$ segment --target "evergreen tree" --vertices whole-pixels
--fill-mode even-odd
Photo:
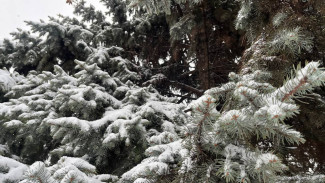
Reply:
[[[171,59],[165,61],[189,67],[191,65],[193,68],[191,72],[184,72],[181,77],[195,81],[191,83],[185,83],[199,90],[189,90],[185,93],[191,92],[199,96],[203,93],[202,91],[222,83],[227,82],[227,76],[228,72],[236,70],[235,58],[240,56],[243,48],[240,44],[234,44],[240,42],[240,34],[233,25],[237,13],[238,5],[235,1],[224,1],[220,0],[214,1],[207,1],[197,0],[193,1],[179,0],[172,1],[170,0],[163,1],[137,0],[132,0],[129,6],[139,12],[144,11],[148,13],[141,16],[149,17],[164,14],[167,20],[171,42],[171,46],[172,50],[170,50]],[[179,83],[183,78],[176,78]],[[168,74],[166,78],[171,78]]]
[[[170,103],[175,99],[169,99],[160,95],[151,86],[142,88],[137,86],[131,82],[137,80],[138,76],[127,68],[128,61],[119,56],[109,56],[116,48],[97,48],[89,57],[86,62],[76,61],[78,71],[72,77],[59,66],[54,66],[54,73],[44,71],[39,74],[32,71],[6,95],[11,99],[7,102],[1,104],[2,133],[1,142],[7,144],[12,152],[20,156],[23,162],[30,163],[48,158],[50,162],[54,163],[61,157],[65,155],[80,157],[87,156],[87,160],[94,163],[101,172],[112,172],[118,175],[133,166],[143,158],[142,153],[149,144],[148,140],[159,135],[166,128],[172,132],[164,131],[168,135],[160,138],[166,138],[175,133],[176,127],[173,123],[182,124],[186,115],[181,113],[182,106]],[[100,66],[107,69],[110,73],[102,70]]]
[[[270,73],[257,70],[253,73],[240,75],[231,72],[229,76],[232,81],[221,86],[207,90],[204,95],[190,105],[192,116],[191,121],[182,127],[181,134],[185,137],[182,141],[150,147],[146,151],[148,158],[134,168],[122,175],[122,182],[156,182],[168,173],[172,181],[179,182],[269,182],[299,180],[305,180],[313,182],[324,182],[324,175],[318,175],[311,177],[282,177],[277,175],[284,172],[287,168],[278,156],[277,149],[282,146],[304,143],[305,139],[300,133],[283,122],[299,113],[299,108],[292,99],[302,96],[316,87],[325,84],[325,70],[318,68],[319,63],[311,62],[303,68],[297,68],[296,72],[279,88],[274,87],[266,81],[271,77]],[[221,98],[226,98],[226,102],[220,111],[216,110],[216,105]]]
[[[291,65],[295,65],[306,60],[319,60],[322,66],[324,63],[324,53],[318,50],[324,50],[324,32],[320,31],[325,20],[324,7],[322,1],[295,1],[289,2],[264,0],[262,1],[241,1],[241,7],[236,20],[236,27],[245,31],[249,41],[248,48],[243,54],[241,61],[241,72],[246,73],[256,69],[266,69],[274,75],[269,81],[275,86],[281,86],[284,77],[290,74]],[[289,159],[294,159],[298,164],[288,162],[292,172],[308,172],[311,168],[313,172],[324,172],[324,159],[320,156],[324,151],[324,136],[322,115],[317,111],[324,111],[324,99],[320,96],[324,96],[324,87],[316,88],[316,93],[309,93],[307,98],[295,99],[301,107],[300,115],[291,120],[285,122],[292,125],[304,134],[307,140],[305,144],[301,145],[295,150],[282,149],[282,154]],[[309,159],[314,159],[313,163]]]
[[[4,54],[3,59],[7,65],[16,69],[27,76],[16,76],[22,78],[10,84],[10,91],[4,96],[10,100],[0,104],[1,132],[0,143],[6,145],[8,149],[7,156],[18,155],[17,160],[31,165],[24,177],[18,177],[17,180],[22,179],[26,181],[53,181],[64,182],[70,177],[80,180],[86,175],[90,178],[84,178],[84,182],[91,182],[92,176],[95,172],[93,166],[90,170],[84,169],[78,170],[71,165],[62,165],[63,156],[81,157],[95,165],[100,173],[110,173],[120,175],[134,166],[143,159],[145,149],[150,145],[149,140],[153,138],[160,138],[166,142],[175,141],[170,136],[177,140],[176,132],[179,126],[185,122],[185,113],[181,111],[184,106],[175,104],[176,99],[162,96],[151,86],[141,87],[137,85],[142,79],[138,72],[139,67],[123,57],[126,55],[124,49],[114,46],[103,47],[96,43],[96,35],[101,34],[95,28],[99,21],[93,21],[89,29],[78,20],[62,17],[56,18],[50,18],[50,22],[26,22],[32,27],[32,31],[38,34],[35,44],[28,48],[15,45],[28,44],[30,33],[21,31],[15,35],[20,36],[12,50],[8,50],[11,45],[3,45]],[[28,62],[29,57],[20,57],[35,47],[38,55],[32,62]],[[37,161],[46,161],[57,168],[46,166],[42,163],[33,163]],[[92,17],[92,8],[84,10]],[[15,60],[10,60],[11,55],[17,55]],[[61,172],[57,176],[56,169]],[[6,181],[12,180],[6,177]],[[21,36],[21,32],[26,36]]]
[[[12,34],[13,40],[5,39],[0,46],[1,82],[0,125],[0,182],[117,182],[121,183],[166,182],[325,182],[323,160],[321,156],[323,136],[323,122],[314,108],[324,111],[324,92],[325,72],[322,67],[324,55],[324,32],[321,27],[324,23],[325,8],[320,0],[309,1],[233,0],[204,1],[168,0],[161,1],[153,0],[100,0],[107,8],[107,12],[97,11],[94,6],[87,6],[85,1],[66,1],[75,5],[75,14],[80,16],[81,20],[62,16],[50,17],[48,21],[33,22],[25,21],[33,33],[19,29]],[[181,104],[184,100],[191,103],[187,106]]]
[[[273,75],[268,82],[277,87],[281,86],[284,79],[290,72],[291,66],[307,60],[319,60],[323,66],[324,52],[319,50],[324,50],[324,32],[321,27],[324,23],[324,6],[322,0],[310,1],[301,0],[293,1],[248,0],[230,1],[143,1],[133,0],[130,6],[139,9],[145,9],[148,16],[157,13],[164,13],[168,16],[172,17],[181,17],[170,24],[170,34],[177,33],[176,35],[187,35],[189,40],[200,32],[206,33],[199,37],[200,41],[195,40],[194,44],[203,43],[198,47],[203,50],[206,45],[212,45],[218,41],[213,41],[212,44],[204,44],[204,36],[209,34],[208,27],[214,24],[225,27],[219,19],[224,19],[232,24],[230,27],[236,28],[239,32],[232,35],[233,41],[230,45],[241,45],[245,46],[245,50],[242,55],[242,48],[238,46],[230,49],[231,52],[240,54],[231,54],[238,58],[239,64],[235,65],[240,73],[244,74],[252,72],[256,70],[269,70]],[[287,158],[294,158],[302,164],[289,163],[292,171],[308,172],[310,168],[317,172],[324,172],[324,158],[320,155],[324,153],[324,130],[323,116],[320,118],[318,111],[324,111],[324,101],[322,97],[324,94],[324,88],[316,88],[317,94],[309,94],[311,98],[295,99],[303,108],[298,116],[286,122],[303,132],[305,136],[308,136],[306,143],[299,146],[297,150],[288,150],[282,149],[282,154],[287,156]],[[203,62],[197,62],[196,66],[200,65],[199,69],[205,69],[210,64],[205,64],[204,60],[214,60],[205,52],[196,50],[197,58],[202,58]],[[226,28],[226,32],[220,32],[210,40],[221,39],[223,42],[228,43],[227,32],[231,32]],[[212,79],[206,79],[211,75],[219,72],[215,69],[200,79],[207,84]],[[176,7],[183,12],[180,16],[175,12]],[[220,52],[213,57],[224,57]],[[225,60],[233,62],[232,58],[227,56]],[[218,65],[224,72],[228,69]],[[212,85],[219,83],[213,80]],[[215,7],[222,7],[223,11]],[[214,16],[219,17],[215,19],[210,18]],[[201,31],[195,31],[197,27]],[[218,48],[226,48],[223,45]],[[201,26],[206,23],[207,27]],[[208,51],[214,50],[209,47]],[[215,60],[212,64],[218,63]]]

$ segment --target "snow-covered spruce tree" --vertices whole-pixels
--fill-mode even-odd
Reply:
[[[247,47],[240,60],[241,67],[240,72],[243,74],[265,69],[272,73],[272,77],[269,81],[272,85],[278,87],[282,85],[283,80],[290,72],[290,67],[306,60],[319,60],[322,67],[324,63],[324,52],[319,50],[325,50],[324,39],[324,32],[322,26],[325,22],[325,9],[323,1],[319,0],[311,1],[307,0],[291,1],[277,1],[263,0],[259,1],[251,0],[240,0],[240,9],[235,24],[236,28],[245,32],[247,39]],[[310,93],[307,98],[299,99],[294,100],[302,107],[299,115],[285,122],[295,127],[294,128],[303,133],[306,139],[306,143],[299,146],[295,149],[282,149],[281,154],[286,157],[285,160],[290,169],[289,173],[292,172],[300,172],[305,173],[316,172],[323,173],[325,170],[323,154],[324,152],[324,113],[320,112],[325,110],[324,106],[324,87],[316,88],[315,93]]]
[[[95,182],[165,182],[172,179],[176,182],[212,182],[237,181],[266,182],[274,180],[285,182],[302,180],[323,181],[324,176],[306,177],[275,177],[285,168],[280,161],[285,146],[304,141],[299,133],[284,125],[298,108],[295,104],[302,98],[292,97],[295,93],[304,92],[315,79],[310,71],[291,78],[288,85],[281,85],[288,66],[305,59],[316,60],[322,57],[323,33],[319,33],[323,21],[321,1],[317,0],[308,3],[297,1],[288,2],[263,0],[223,1],[133,1],[129,7],[136,10],[132,20],[126,18],[126,0],[102,0],[114,17],[113,23],[106,22],[104,14],[91,7],[86,7],[83,1],[76,1],[76,13],[83,17],[82,22],[66,17],[50,18],[50,22],[28,22],[34,31],[44,37],[32,36],[28,32],[19,30],[13,34],[17,42],[5,41],[0,50],[0,62],[8,69],[13,66],[19,73],[27,76],[17,85],[11,84],[12,90],[4,97],[7,102],[1,103],[0,130],[0,155],[0,175],[3,182],[70,182],[74,181]],[[219,70],[213,71],[223,63],[213,60],[234,62],[234,58],[242,51],[238,32],[234,30],[233,20],[238,8],[237,3],[241,4],[235,28],[245,30],[248,41],[248,48],[241,59],[240,75],[230,74],[232,82],[211,90],[191,105],[192,119],[187,125],[180,127],[186,119],[181,105],[174,105],[175,100],[161,96],[149,84],[159,85],[162,81],[167,81],[160,91],[169,91],[172,87],[187,88],[189,96],[194,93],[201,95],[202,91],[195,88],[207,88],[217,83],[206,79],[212,75],[218,77]],[[303,162],[293,159],[296,167],[308,168]],[[28,167],[16,161],[33,164],[23,176],[21,172]],[[190,71],[190,63],[195,63],[198,70]],[[110,173],[97,176],[94,167],[88,163],[95,165],[98,173]],[[300,110],[300,115],[309,110],[305,107]],[[311,37],[309,28],[318,33]],[[281,92],[288,99],[282,101]],[[290,161],[291,155],[281,159]],[[269,70],[271,75],[258,70]],[[225,77],[228,70],[221,70]],[[313,158],[307,158],[307,162],[313,162]],[[221,97],[215,91],[226,90],[220,93]],[[307,14],[311,21],[305,21]],[[294,168],[288,174],[295,174]],[[315,67],[315,62],[308,67]],[[320,168],[314,166],[313,171]],[[146,66],[140,67],[140,62]],[[12,177],[17,170],[17,175]]]
[[[127,6],[127,2],[123,0],[100,0],[109,9],[105,13],[110,15],[112,18],[112,22],[102,21],[102,19],[96,19],[96,17],[101,17],[99,12],[94,13],[91,17],[87,14],[88,10],[93,8],[85,5],[85,1],[79,1],[76,3],[75,12],[76,13],[83,17],[83,21],[92,21],[92,30],[97,32],[94,38],[94,43],[107,46],[118,46],[125,49],[125,57],[133,61],[139,65],[141,63],[142,66],[137,68],[142,71],[140,73],[143,82],[151,78],[153,82],[151,82],[159,91],[161,93],[168,96],[173,96],[170,87],[165,86],[172,84],[172,88],[181,89],[182,93],[186,93],[191,92],[183,86],[193,84],[194,79],[189,79],[188,73],[179,78],[178,73],[185,73],[189,72],[189,66],[182,51],[184,46],[180,43],[171,45],[170,42],[169,28],[164,14],[145,16],[145,11],[139,11],[130,15]],[[155,75],[164,75],[164,79],[158,80]],[[175,83],[175,80],[180,83],[184,83],[186,85],[180,85]],[[150,83],[148,81],[145,86]]]
[[[265,69],[273,73],[269,81],[274,87],[281,87],[284,78],[290,73],[291,66],[307,60],[319,60],[323,65],[324,57],[324,52],[319,50],[325,50],[325,35],[322,26],[325,22],[325,9],[323,0],[297,0],[293,1],[269,0],[208,1],[179,1],[133,0],[129,6],[136,9],[145,9],[149,15],[165,13],[167,18],[174,20],[169,22],[170,28],[170,34],[172,38],[185,36],[185,40],[181,39],[186,45],[186,55],[190,55],[189,52],[193,47],[198,59],[193,62],[203,70],[198,76],[198,71],[190,72],[202,81],[205,86],[217,84],[222,78],[222,74],[217,70],[221,68],[222,72],[228,72],[227,68],[222,69],[225,63],[232,63],[236,56],[239,62],[236,69],[243,74]],[[306,137],[307,142],[296,149],[282,149],[282,154],[287,157],[288,162],[291,172],[309,172],[309,170],[321,172],[325,171],[324,159],[321,155],[324,151],[324,116],[317,111],[325,111],[324,99],[320,97],[325,94],[323,86],[315,90],[316,94],[310,94],[308,98],[296,100],[303,109],[299,115],[285,122],[302,132]],[[205,78],[210,75],[219,77],[216,82]],[[199,88],[200,81],[192,88]],[[245,53],[239,45],[246,47]],[[191,62],[192,57],[189,56],[187,62]],[[162,77],[153,77],[160,81]],[[239,32],[234,31],[230,28],[236,28]],[[208,36],[208,42],[203,41]],[[206,53],[202,48],[208,48]],[[227,51],[232,52],[227,57]],[[223,47],[228,50],[222,52]],[[213,51],[216,46],[218,51]],[[237,46],[228,46],[228,44]],[[298,163],[289,163],[293,161]],[[199,35],[198,39],[194,38]]]
[[[113,46],[103,47],[98,45],[95,38],[98,32],[88,28],[77,20],[61,16],[57,18],[50,17],[50,22],[26,22],[38,36],[32,36],[29,32],[23,31],[13,34],[16,42],[5,41],[1,48],[1,59],[7,68],[13,67],[26,77],[20,76],[5,97],[10,100],[0,104],[0,143],[8,147],[8,153],[4,156],[27,164],[33,164],[24,176],[6,180],[16,182],[23,179],[27,182],[40,181],[50,181],[64,182],[70,176],[82,176],[87,175],[91,178],[95,172],[93,168],[89,171],[60,163],[63,156],[81,157],[80,161],[86,160],[96,166],[97,172],[120,175],[137,164],[145,157],[143,153],[151,144],[151,139],[156,139],[157,143],[167,143],[178,140],[179,126],[185,122],[185,114],[181,111],[185,106],[176,104],[176,99],[162,96],[151,86],[141,87],[137,86],[141,78],[138,66],[123,58],[126,54],[122,48]],[[58,176],[52,167],[63,168]],[[28,51],[34,52],[33,57],[25,56]],[[5,168],[4,173],[9,176],[11,171]],[[108,179],[112,176],[116,180],[116,176],[104,175]],[[95,179],[104,181],[104,177]],[[85,178],[85,182],[93,182]],[[34,161],[44,161],[40,163]]]
[[[151,17],[163,14],[167,21],[169,30],[170,42],[172,49],[170,52],[171,60],[165,59],[163,58],[167,65],[175,63],[179,65],[189,66],[193,67],[191,72],[185,72],[181,76],[186,76],[186,79],[192,81],[187,84],[200,90],[205,90],[221,83],[227,82],[227,76],[230,71],[234,71],[237,67],[233,60],[241,54],[243,47],[239,43],[241,37],[239,31],[235,30],[232,22],[235,20],[237,11],[239,7],[237,1],[211,0],[196,0],[192,1],[184,0],[166,0],[162,1],[156,0],[130,0],[128,7],[136,12],[143,12],[140,17]],[[199,96],[204,92],[191,89],[193,90],[183,93],[194,93]],[[182,77],[176,77],[178,81],[182,81]],[[166,76],[168,79],[173,77]]]
[[[43,71],[52,71],[55,64],[62,65],[60,66],[67,70],[73,70],[74,65],[73,61],[76,59],[85,60],[91,52],[87,44],[89,44],[94,34],[86,28],[86,26],[75,19],[70,19],[63,17],[56,18],[50,17],[50,22],[45,22],[42,20],[39,22],[26,21],[26,23],[31,29],[34,35],[27,31],[19,29],[15,32],[11,33],[13,37],[13,41],[5,40],[3,45],[1,47],[0,55],[2,67],[9,67],[13,66],[18,73],[26,75],[30,70]],[[35,36],[36,34],[40,36]]]
[[[93,48],[92,53],[85,62],[75,60],[77,72],[72,77],[59,66],[54,66],[54,73],[45,71],[39,74],[35,71],[31,72],[6,95],[11,99],[7,102],[1,104],[1,133],[1,143],[8,145],[11,152],[20,156],[23,162],[33,163],[36,159],[44,161],[47,157],[51,163],[55,163],[59,158],[65,155],[77,157],[83,157],[96,165],[99,171],[113,173],[119,175],[129,169],[142,160],[144,156],[143,152],[150,144],[150,139],[156,139],[160,143],[168,143],[178,139],[177,133],[179,125],[184,124],[185,116],[181,111],[183,107],[174,103],[175,99],[167,98],[159,95],[157,91],[150,86],[142,88],[132,83],[138,79],[137,74],[127,69],[130,62],[114,54],[123,52],[120,48],[113,47],[111,48]],[[41,168],[32,166],[31,170]],[[30,175],[28,179],[35,177]]]
[[[310,62],[303,68],[298,67],[293,75],[279,88],[274,87],[266,81],[273,76],[267,72],[258,70],[250,74],[238,75],[234,73],[229,74],[231,82],[225,84],[219,87],[207,90],[204,95],[190,105],[192,120],[181,129],[185,138],[181,141],[163,145],[157,145],[147,149],[146,153],[149,157],[140,164],[123,175],[122,182],[157,182],[162,178],[166,178],[163,182],[168,180],[164,174],[169,174],[170,181],[179,182],[271,182],[281,181],[286,182],[302,180],[309,182],[324,182],[324,176],[304,177],[299,176],[293,177],[284,177],[280,176],[287,168],[277,154],[277,147],[289,145],[295,145],[306,142],[300,133],[284,123],[285,119],[290,118],[299,113],[299,107],[295,104],[294,99],[302,97],[316,87],[323,85],[325,81],[325,71],[319,68],[319,62]],[[216,110],[216,106],[221,99],[227,100],[220,111]]]

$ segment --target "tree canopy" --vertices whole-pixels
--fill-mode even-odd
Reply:
[[[325,159],[322,155],[325,150],[324,130],[325,92],[324,88],[325,78],[324,61],[325,55],[325,6],[322,0],[295,0],[291,1],[271,0],[101,0],[107,12],[100,11],[83,0],[67,0],[74,8],[75,17],[56,16],[46,21],[25,21],[31,30],[18,29],[11,33],[12,39],[4,39],[0,47],[0,110],[0,182],[42,183],[47,182],[110,182],[127,183],[172,182],[313,182],[325,182]]]

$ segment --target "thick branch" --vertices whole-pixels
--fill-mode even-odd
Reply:
[[[189,76],[191,74],[193,74],[197,72],[197,70],[191,70],[193,71],[189,71],[182,74],[178,76],[179,79]]]
[[[168,83],[169,83],[173,86],[181,89],[184,89],[193,93],[198,94],[196,95],[201,96],[203,94],[203,90],[200,90],[188,85],[186,85],[186,84],[175,81],[173,81],[169,80]]]

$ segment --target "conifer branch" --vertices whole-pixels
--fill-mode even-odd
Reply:
[[[301,80],[300,78],[299,84],[290,91],[284,95],[285,96],[281,99],[281,103],[282,102],[286,101],[289,97],[293,96],[298,90],[299,92],[299,90],[303,85],[307,83],[308,79],[307,75],[306,77],[305,75]]]
[[[191,86],[187,85],[186,84],[175,81],[170,80],[168,81],[172,86],[182,89],[184,89],[188,91],[192,92],[198,95],[199,96],[201,96],[204,92],[201,90],[195,88]]]

